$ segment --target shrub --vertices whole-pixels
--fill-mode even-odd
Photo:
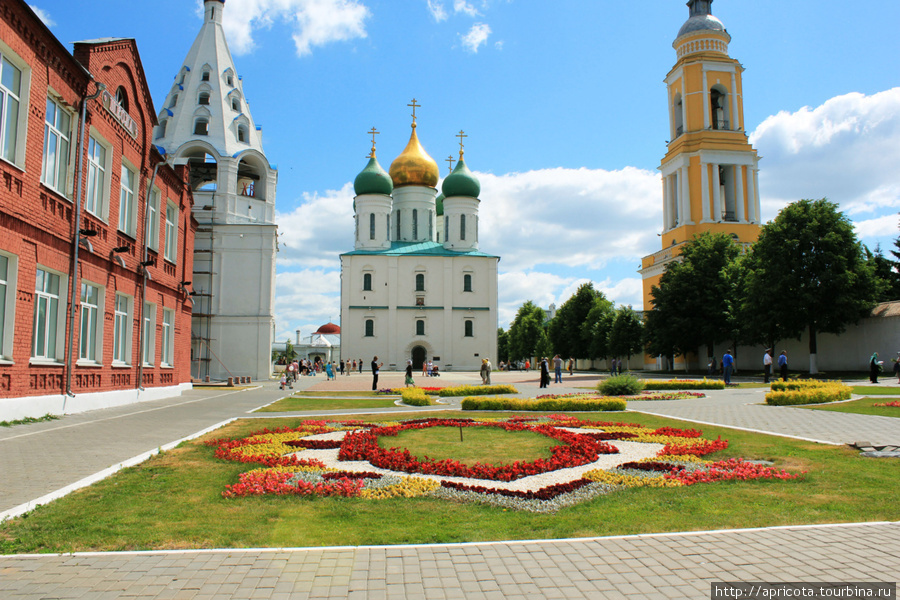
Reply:
[[[439,390],[439,395],[443,397],[452,396],[474,396],[496,394],[514,394],[519,392],[513,385],[483,385],[479,386],[465,385],[463,386],[449,387]]]
[[[431,399],[421,388],[414,387],[410,388],[404,388],[401,392],[401,399],[404,404],[415,406],[427,406],[432,404]]]
[[[814,404],[833,402],[841,400],[851,399],[852,388],[838,381],[790,381],[788,382],[776,382],[772,384],[772,391],[766,394],[765,398],[767,404],[776,406]]]
[[[505,398],[493,397],[488,398],[468,397],[462,400],[462,410],[526,411],[592,411],[625,411],[626,403],[624,399],[599,397],[590,398],[580,397],[568,397],[537,399]]]
[[[633,376],[628,374],[610,377],[599,383],[597,387],[598,391],[604,395],[609,396],[636,395],[644,389],[644,383]]]
[[[642,380],[645,390],[680,390],[703,389],[725,389],[724,381],[716,380],[710,380],[705,378],[701,380]]]

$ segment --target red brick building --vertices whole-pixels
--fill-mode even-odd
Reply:
[[[171,168],[152,142],[156,116],[134,39],[106,39],[75,43],[74,55],[67,50],[22,0],[9,0],[0,4],[0,420],[84,410],[177,395],[190,386],[191,301],[186,289],[191,276],[196,221],[191,216],[192,196],[186,167]]]

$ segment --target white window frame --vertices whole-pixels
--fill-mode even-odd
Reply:
[[[67,191],[69,164],[72,153],[71,149],[73,125],[76,119],[61,102],[48,95],[46,104],[41,181],[44,185],[65,196]]]
[[[65,310],[67,294],[67,276],[57,271],[38,265],[36,269],[35,282],[34,305],[32,324],[32,343],[31,348],[32,362],[45,363],[58,363],[62,361],[64,350],[65,316]],[[57,278],[57,292],[37,289],[38,272]],[[38,340],[39,330],[39,308],[43,303],[46,307],[44,329],[42,340]],[[43,348],[39,355],[38,350],[38,341],[42,342]]]
[[[0,307],[0,363],[7,364],[12,364],[15,333],[15,316],[18,264],[18,259],[16,255],[0,251],[0,256],[6,263],[5,273],[0,268],[0,299],[3,303]]]
[[[94,132],[92,128],[88,144],[88,170],[84,206],[85,211],[97,217],[106,222],[108,218],[110,177],[109,176],[112,154],[112,148],[104,139]],[[103,156],[99,156],[98,148],[102,150]]]
[[[174,367],[174,344],[175,322],[175,312],[173,309],[163,308],[162,315],[162,332],[160,362],[160,366],[169,368]]]
[[[79,339],[78,359],[77,364],[82,365],[98,365],[102,363],[103,322],[105,291],[104,287],[86,280],[81,280],[80,294]],[[85,298],[85,287],[93,287],[96,291],[96,304],[90,304]],[[85,339],[85,319],[89,319],[93,316],[93,325],[88,324],[88,340]]]
[[[159,189],[154,186],[150,194],[147,204],[146,227],[145,237],[147,246],[152,250],[158,252],[159,248],[160,226],[160,203],[161,193]]]
[[[24,168],[27,131],[28,102],[30,95],[30,78],[31,70],[28,64],[23,61],[0,40],[0,159]],[[12,89],[5,83],[12,83],[7,74],[8,66],[18,72],[18,91]],[[9,115],[9,109],[14,102],[16,115]],[[11,127],[14,127],[13,139],[9,140]]]
[[[136,229],[136,208],[140,186],[139,182],[140,176],[139,172],[123,159],[122,164],[120,183],[119,214],[118,229],[131,237],[135,237]],[[133,174],[133,188],[128,188],[126,173]]]
[[[132,324],[134,300],[132,296],[120,293],[115,294],[113,344],[113,366],[130,366],[132,345]]]
[[[178,247],[178,226],[180,218],[178,207],[173,201],[167,200],[166,208],[165,223],[164,258],[169,262],[177,265]],[[170,219],[170,211],[175,215]]]
[[[144,301],[142,315],[142,358],[143,366],[148,367],[153,367],[155,363],[155,350],[156,312],[156,304]]]

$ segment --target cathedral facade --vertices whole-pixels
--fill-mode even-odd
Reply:
[[[204,23],[176,76],[157,119],[156,143],[165,148],[170,163],[189,166],[195,206],[192,214],[198,223],[194,250],[193,273],[188,286],[193,302],[191,347],[192,375],[195,379],[223,380],[233,376],[267,380],[271,373],[271,350],[274,334],[274,309],[276,226],[274,221],[277,171],[264,154],[261,129],[254,122],[222,28],[224,0],[204,0]]]
[[[421,369],[423,362],[432,362],[441,370],[477,370],[485,357],[496,364],[498,315],[498,257],[479,251],[479,226],[480,184],[465,164],[461,143],[459,163],[442,182],[442,194],[438,195],[439,167],[419,143],[414,114],[411,136],[407,147],[392,163],[388,174],[378,163],[373,142],[369,163],[354,181],[355,250],[341,255],[341,342],[343,358],[362,358],[367,366],[376,355],[386,370],[403,370],[410,359],[415,369]]]
[[[760,229],[760,205],[758,183],[758,155],[749,142],[745,128],[743,108],[742,64],[728,55],[728,45],[731,39],[722,22],[710,13],[712,0],[689,0],[689,18],[681,27],[673,44],[678,60],[666,78],[670,133],[667,152],[661,163],[663,208],[662,249],[642,259],[643,303],[645,310],[653,309],[651,289],[657,285],[668,264],[679,259],[684,244],[703,232],[728,234],[739,244],[746,247],[757,240]],[[646,356],[645,369],[659,369],[661,365],[659,358]]]

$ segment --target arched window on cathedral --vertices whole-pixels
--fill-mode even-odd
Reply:
[[[470,319],[466,319],[464,326],[464,337],[474,337],[474,322]]]
[[[372,273],[364,273],[363,280],[363,291],[372,291]]]
[[[710,91],[710,109],[712,128],[715,130],[729,130],[728,98],[727,92],[722,86],[717,84]]]
[[[466,215],[461,213],[460,218],[460,240],[464,241],[466,238]]]
[[[683,112],[683,101],[680,93],[676,93],[673,104],[673,122],[675,131],[674,136],[676,138],[684,133]]]
[[[369,221],[369,239],[374,241],[375,237],[375,214],[370,212]]]
[[[412,223],[413,231],[412,235],[413,237],[413,241],[418,241],[418,213],[417,209],[412,209]]]
[[[416,335],[423,336],[425,335],[425,321],[420,319],[416,321]]]
[[[374,337],[374,319],[366,319],[365,324],[365,337]]]
[[[415,277],[415,291],[420,292],[425,291],[425,277],[423,273],[418,273]]]
[[[463,283],[464,281],[463,292],[473,292],[472,285],[472,274],[464,274],[464,278]]]
[[[401,212],[399,209],[396,214],[396,237],[397,241],[400,241],[402,233],[401,224]]]

